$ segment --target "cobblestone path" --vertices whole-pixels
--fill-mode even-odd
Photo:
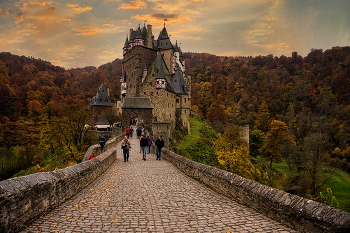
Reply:
[[[258,232],[276,232],[280,233],[297,232],[271,219],[211,190],[180,172],[170,163],[163,160],[157,161],[154,154],[147,154],[147,160],[143,162],[137,139],[131,139],[132,147],[131,156],[128,162],[123,162],[120,146],[118,144],[118,159],[106,172],[92,184],[57,208],[35,221],[21,232],[151,232],[215,232],[219,233]]]

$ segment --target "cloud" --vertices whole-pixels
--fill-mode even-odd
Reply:
[[[85,36],[92,35],[97,33],[101,33],[100,32],[97,27],[85,26],[81,29],[75,29],[75,31],[80,32],[75,35],[78,35]]]
[[[59,63],[58,64],[61,63],[63,62],[60,60],[50,60],[51,63]],[[57,64],[56,64],[56,65],[57,65]]]
[[[92,7],[87,6],[83,7],[79,7],[79,5],[75,4],[67,3],[68,6],[74,9],[73,10],[73,11],[79,14],[85,12],[85,11],[89,11],[93,9]]]
[[[145,6],[147,6],[145,2],[141,0],[135,0],[137,1],[132,1],[128,4],[126,3],[122,3],[118,9],[143,9],[147,7]]]
[[[5,15],[9,15],[13,13],[14,12],[10,9],[6,10],[0,9],[0,16]]]
[[[87,6],[85,7],[73,8],[74,11],[80,14],[81,13],[85,12],[86,11],[92,10],[92,8]]]
[[[76,4],[67,3],[68,6],[72,8],[80,6]]]
[[[104,24],[101,26],[106,27],[114,27],[116,25],[112,24]]]
[[[16,19],[15,24],[19,24],[20,22],[24,21],[24,14],[22,13],[17,13],[16,17],[14,18]]]
[[[60,21],[63,22],[68,22],[73,21],[71,19],[67,19],[61,18]]]
[[[182,22],[189,19],[189,16],[186,16],[182,15],[178,16],[173,14],[168,15],[164,14],[148,14],[144,15],[136,15],[132,17],[133,19],[140,20],[146,20],[152,22],[160,23],[164,22],[165,19],[167,23],[169,23]]]
[[[116,52],[110,51],[104,51],[101,53],[106,54],[114,54]]]

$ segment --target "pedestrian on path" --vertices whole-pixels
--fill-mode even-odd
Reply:
[[[148,140],[143,134],[140,139],[140,147],[143,154],[143,160],[146,160],[146,148],[148,144]]]
[[[127,162],[129,158],[129,152],[131,148],[130,145],[130,143],[127,136],[124,136],[124,139],[121,145],[121,147],[123,150],[124,162]]]
[[[161,160],[161,157],[162,149],[164,146],[164,141],[162,137],[163,136],[159,136],[155,143],[156,147],[156,160]]]
[[[134,137],[133,136],[134,129],[131,127],[130,128],[130,138]]]
[[[129,137],[130,133],[130,129],[128,126],[125,130],[125,136]]]
[[[107,140],[106,139],[104,136],[99,136],[99,140],[100,148],[101,152],[105,151],[105,145]]]
[[[147,136],[148,143],[147,148],[147,153],[149,154],[150,153],[150,149],[153,143],[153,140],[149,137],[151,136]]]

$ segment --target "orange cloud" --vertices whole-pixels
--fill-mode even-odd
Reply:
[[[116,25],[112,24],[104,24],[101,26],[106,27],[114,27]]]
[[[15,16],[16,19],[15,24],[18,24],[24,20],[24,14],[22,13],[17,13],[16,18]]]
[[[80,13],[87,11],[92,10],[92,8],[87,6],[83,8],[79,7],[80,8],[73,8],[74,11]]]
[[[137,15],[131,18],[133,18],[139,20],[145,20],[153,22],[163,23],[166,18],[166,22],[169,23],[181,22],[185,20],[187,20],[190,18],[187,16],[180,15],[182,16],[171,15],[155,14],[154,15],[148,14],[146,15]]]
[[[277,20],[273,17],[269,17],[271,18],[266,18],[265,20],[269,21],[273,21]]]
[[[75,35],[79,35],[86,36],[96,34],[96,33],[100,33],[100,32],[97,27],[84,26],[83,29],[79,29],[74,31],[80,32]]]
[[[114,54],[114,52],[112,51],[104,51],[101,53],[106,54]]]
[[[57,60],[50,60],[51,63],[61,63],[63,61]]]
[[[73,8],[74,7],[78,7],[80,5],[75,4],[67,3],[68,6]]]
[[[137,1],[131,1],[129,4],[125,3],[121,4],[119,8],[117,9],[142,9],[146,7],[146,3],[144,1],[140,0],[135,0]]]
[[[71,19],[67,19],[61,18],[60,21],[63,22],[68,22],[73,21]]]
[[[39,5],[44,6],[49,5],[49,3],[40,1],[33,1],[35,2],[30,2],[27,4],[32,5]]]

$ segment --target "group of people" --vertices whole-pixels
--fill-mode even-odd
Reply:
[[[141,152],[143,156],[142,160],[146,161],[146,154],[149,153],[150,153],[150,149],[153,144],[153,140],[148,136],[141,135],[140,139],[139,137],[140,147],[140,154]],[[121,148],[123,149],[124,162],[127,162],[129,158],[130,154],[130,152],[129,154],[131,148],[129,139],[127,135],[125,135],[123,140]],[[157,160],[161,160],[161,157],[162,149],[164,146],[164,141],[162,137],[163,136],[159,136],[157,140],[155,141],[156,151],[156,158]]]
[[[148,136],[141,134],[143,130],[143,129],[144,128],[140,127],[137,129],[137,133],[141,132],[138,136],[139,141],[140,145],[140,153],[142,153],[144,162],[146,159],[146,154],[148,153],[149,154],[151,150],[151,146],[153,145],[153,140]],[[121,145],[121,149],[123,149],[123,152],[124,162],[127,162],[130,156],[130,152],[131,146],[129,139],[129,136],[132,137],[132,133],[133,129],[130,133],[131,126],[128,131],[126,129],[126,134],[123,141]],[[159,136],[157,140],[155,141],[156,153],[156,160],[161,160],[161,157],[162,149],[164,146],[164,141],[162,136]],[[100,148],[101,152],[104,152],[106,150],[105,146],[107,139],[103,136],[99,136],[99,140]],[[96,157],[98,157],[93,153],[89,156],[88,160],[90,160]]]

